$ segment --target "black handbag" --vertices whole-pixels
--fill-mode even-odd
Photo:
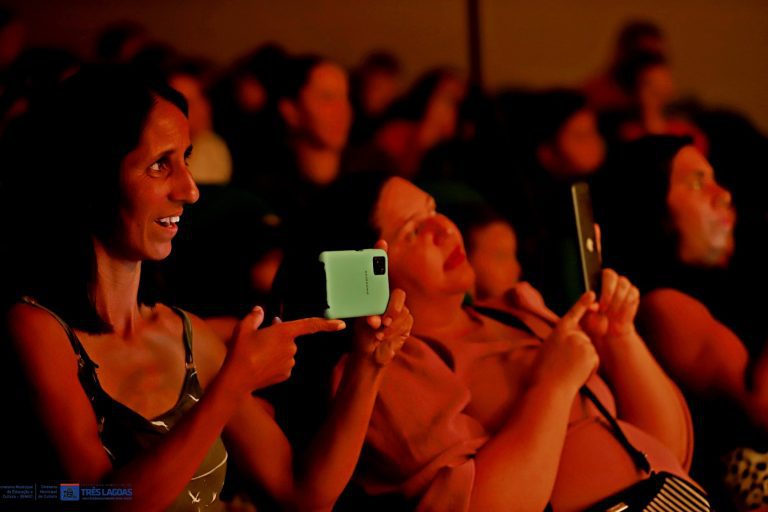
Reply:
[[[592,402],[611,427],[616,438],[632,459],[638,468],[649,476],[614,495],[602,500],[588,508],[586,512],[709,512],[713,510],[705,493],[685,479],[664,471],[654,472],[645,454],[633,446],[616,420],[589,388],[584,385],[579,392]],[[509,326],[531,332],[530,328],[515,316],[505,311],[481,307],[473,307],[476,311]],[[552,506],[548,505],[546,511],[552,512]]]

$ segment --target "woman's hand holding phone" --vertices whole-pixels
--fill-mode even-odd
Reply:
[[[639,338],[634,324],[634,320],[638,310],[640,295],[638,289],[625,277],[620,275],[611,269],[603,269],[601,277],[602,287],[597,310],[588,312],[581,321],[581,326],[592,340],[602,358],[607,361],[611,360],[611,356],[623,344]]]
[[[381,315],[374,315],[357,319],[355,323],[355,339],[356,351],[367,357],[372,357],[374,362],[380,366],[385,366],[390,363],[410,335],[413,324],[413,317],[405,304],[406,294],[402,289],[396,289],[391,292],[386,311]],[[386,251],[388,247],[386,241],[380,239],[373,247]]]

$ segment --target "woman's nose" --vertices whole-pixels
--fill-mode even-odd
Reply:
[[[183,166],[178,172],[173,184],[172,197],[173,200],[189,204],[195,203],[199,198],[200,194],[197,186],[191,173],[187,167]]]
[[[732,195],[730,191],[724,187],[719,184],[716,184],[716,191],[715,200],[717,205],[731,206],[732,202]]]
[[[424,227],[432,232],[433,238],[436,245],[440,245],[447,239],[454,235],[455,228],[453,225],[444,215],[437,214],[424,221],[428,224]]]

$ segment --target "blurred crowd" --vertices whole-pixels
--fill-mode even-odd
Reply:
[[[722,510],[754,510],[754,491],[741,484],[768,463],[768,394],[759,387],[768,376],[768,327],[763,316],[768,310],[768,199],[768,140],[743,113],[717,108],[678,94],[666,35],[659,24],[639,19],[622,26],[604,68],[577,88],[528,89],[509,87],[492,92],[469,80],[461,70],[438,66],[408,83],[401,59],[386,49],[372,52],[350,70],[324,55],[290,53],[278,43],[264,44],[225,67],[174,49],[137,24],[122,23],[104,29],[90,56],[75,55],[61,48],[27,46],[23,21],[12,11],[0,9],[0,153],[9,154],[16,143],[13,127],[33,103],[89,63],[118,64],[165,82],[186,98],[192,151],[189,165],[201,199],[187,206],[170,256],[156,266],[164,301],[202,317],[221,338],[229,340],[239,321],[258,303],[277,308],[273,285],[286,258],[304,246],[313,229],[345,229],[338,219],[358,213],[355,184],[370,176],[402,177],[425,191],[460,230],[475,277],[467,291],[467,303],[503,301],[524,282],[539,290],[554,314],[563,316],[584,292],[570,186],[578,181],[590,183],[604,264],[629,277],[642,294],[638,325],[656,359],[682,390],[691,408],[696,439],[691,475],[713,494]],[[4,165],[0,170],[0,188],[25,169]],[[267,394],[276,404],[302,389]],[[764,457],[748,470],[746,450]],[[228,499],[241,492],[234,474]],[[10,212],[16,222],[25,223],[24,212]],[[288,416],[285,424],[296,423],[299,432],[303,420]],[[48,141],[40,139],[37,151],[46,151]],[[723,471],[724,457],[734,457]]]

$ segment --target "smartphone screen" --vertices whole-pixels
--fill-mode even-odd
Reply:
[[[601,260],[598,248],[589,186],[582,181],[571,185],[571,190],[579,249],[579,258],[583,285],[586,291],[593,291],[598,295],[600,290]]]
[[[366,250],[328,251],[321,253],[319,259],[324,265],[326,284],[326,306],[324,314],[327,318],[349,318],[381,314],[385,312],[389,299],[388,264],[386,252],[380,249],[364,249]]]

